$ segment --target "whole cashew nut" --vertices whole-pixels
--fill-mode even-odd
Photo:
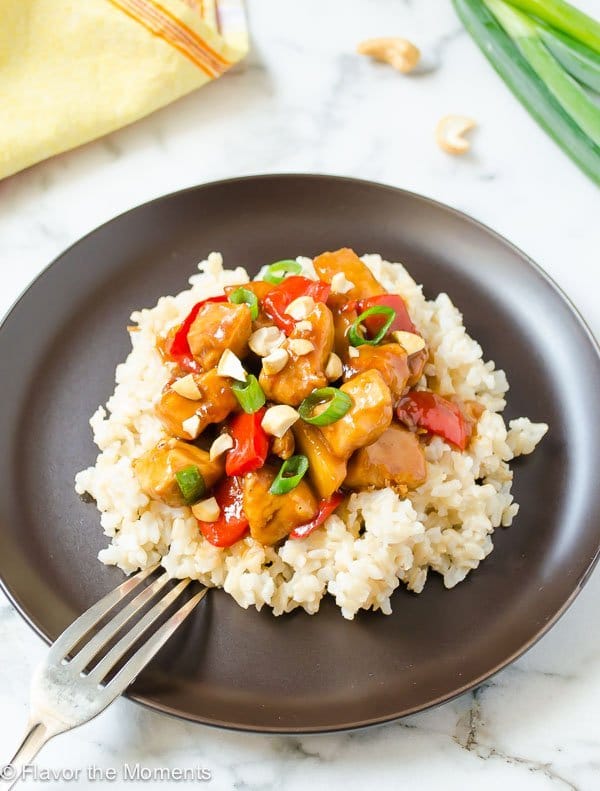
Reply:
[[[360,43],[357,48],[358,53],[370,56],[379,61],[386,62],[399,71],[403,73],[407,73],[413,70],[419,62],[421,54],[418,48],[408,40],[397,37],[389,37],[385,38],[375,38],[366,40]]]
[[[463,136],[476,126],[476,122],[469,117],[456,115],[447,115],[438,122],[436,129],[436,141],[440,148],[449,153],[455,155],[465,154],[470,149],[470,142]]]

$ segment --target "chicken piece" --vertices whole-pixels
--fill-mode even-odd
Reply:
[[[271,291],[275,288],[275,285],[266,281],[254,280],[238,285],[226,286],[224,290],[226,295],[229,297],[233,292],[240,288],[246,289],[252,292],[257,298],[259,302]]]
[[[391,393],[382,376],[377,370],[368,370],[358,374],[342,385],[340,389],[351,397],[353,404],[349,411],[339,420],[327,426],[322,427],[321,431],[333,454],[346,461],[354,451],[377,440],[390,425],[393,413]]]
[[[263,281],[251,281],[242,285],[228,286],[224,288],[225,292],[228,296],[240,287],[248,290],[257,296],[259,312],[257,317],[252,323],[252,329],[255,330],[264,327],[273,325],[273,321],[264,311],[262,307],[262,301],[270,291],[274,289],[276,285]]]
[[[208,371],[217,365],[225,349],[229,349],[240,358],[244,358],[248,351],[248,340],[252,330],[250,307],[244,303],[238,305],[224,302],[206,304],[201,308],[188,333],[187,338],[190,349],[203,371]]]
[[[429,352],[426,348],[408,356],[409,377],[407,383],[407,387],[410,388],[414,387],[419,381],[423,375],[425,367],[429,357]]]
[[[180,324],[172,327],[166,334],[157,336],[156,347],[160,354],[162,359],[172,363],[172,358],[170,354],[170,348],[175,336],[180,328]]]
[[[289,361],[281,371],[275,374],[267,374],[262,370],[259,378],[259,382],[268,399],[280,403],[296,406],[316,388],[327,386],[328,381],[324,371],[333,346],[333,318],[331,312],[324,303],[318,301],[307,319],[312,325],[312,329],[300,331],[295,329],[283,345],[283,349],[290,350],[290,341],[301,339],[311,341],[315,348],[307,354],[298,356],[291,352]]]
[[[345,301],[362,299],[386,293],[382,285],[378,282],[369,269],[360,259],[354,251],[348,248],[343,248],[333,252],[325,252],[314,259],[314,267],[321,280],[331,283],[334,275],[342,272],[346,279],[352,283],[353,287],[343,295]]]
[[[156,407],[156,412],[168,432],[174,436],[183,438],[192,439],[191,435],[186,432],[183,427],[183,422],[194,416],[198,407],[198,402],[185,398],[174,391],[170,389],[166,389]]]
[[[392,424],[374,443],[357,451],[350,460],[345,485],[353,489],[382,488],[389,486],[399,487],[405,494],[407,489],[414,489],[426,481],[427,471],[424,450],[416,434],[397,424]]]
[[[330,304],[330,308],[332,312],[334,325],[334,351],[343,361],[347,359],[349,344],[347,333],[349,328],[357,318],[358,314],[353,303],[345,303],[341,304]]]
[[[197,466],[207,487],[211,488],[223,475],[225,462],[223,457],[210,461],[208,452],[190,444],[174,439],[162,441],[152,449],[141,456],[133,462],[133,468],[142,489],[150,498],[162,501],[170,506],[177,507],[186,504],[175,477],[177,472],[191,465]]]
[[[327,499],[340,487],[346,476],[346,462],[333,454],[321,430],[317,427],[306,423],[302,420],[298,420],[292,428],[299,451],[307,457],[309,462],[309,469],[308,474],[315,489],[320,498]]]
[[[199,400],[193,400],[186,398],[169,388],[165,390],[156,408],[157,414],[169,432],[175,436],[187,439],[193,439],[201,434],[209,424],[222,422],[239,405],[233,392],[228,379],[217,375],[216,368],[202,374],[194,375],[194,380],[200,391],[201,395]],[[199,422],[193,436],[184,429],[182,423],[195,415],[199,417]]]
[[[271,494],[269,489],[276,476],[276,471],[266,466],[259,470],[245,475],[243,481],[243,509],[249,524],[251,536],[263,545],[273,545],[285,538],[292,530],[314,518],[318,511],[318,503],[309,486],[305,481],[301,481],[295,488],[288,493],[280,495]]]
[[[373,346],[366,344],[357,347],[358,357],[351,357],[347,355],[344,359],[344,380],[347,381],[359,373],[370,370],[378,370],[391,392],[394,402],[398,399],[406,389],[410,374],[409,365],[407,355],[402,346],[397,343],[390,343]]]
[[[271,452],[284,460],[288,459],[294,454],[295,444],[294,436],[291,430],[289,428],[283,435],[282,437],[274,437],[272,443]]]

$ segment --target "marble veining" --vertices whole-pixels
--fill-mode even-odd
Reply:
[[[4,313],[29,282],[68,245],[114,215],[158,195],[201,182],[260,172],[324,172],[374,179],[417,191],[464,210],[503,233],[540,263],[574,301],[596,334],[600,335],[599,192],[533,123],[481,57],[445,0],[303,0],[247,0],[254,47],[249,58],[224,78],[123,130],[0,182],[0,314]],[[600,631],[597,627],[600,574],[597,570],[578,600],[553,630],[524,657],[475,691],[436,709],[363,732],[300,737],[261,736],[224,732],[174,720],[121,700],[93,722],[49,744],[38,761],[45,768],[139,765],[147,767],[207,767],[214,778],[206,787],[220,791],[303,791],[307,788],[358,791],[367,787],[459,790],[594,791],[600,787]],[[3,597],[0,601],[0,744],[3,757],[8,758],[26,722],[29,677],[45,648]],[[406,35],[423,49],[425,67],[410,79],[353,54],[358,41],[371,35]],[[470,154],[457,160],[439,152],[432,139],[436,121],[449,111],[472,115],[478,122]],[[78,788],[145,788],[185,787],[185,783],[89,781],[83,778]],[[23,789],[72,788],[73,782],[29,782]],[[581,0],[580,6],[598,14],[597,0]]]

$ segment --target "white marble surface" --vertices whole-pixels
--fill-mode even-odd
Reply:
[[[464,210],[497,229],[534,257],[564,288],[599,335],[599,193],[527,116],[476,50],[445,0],[248,0],[254,51],[242,68],[140,123],[0,183],[0,313],[4,312],[35,275],[67,245],[117,213],[166,192],[213,179],[260,172],[302,171],[352,175],[383,181],[429,195]],[[402,722],[360,733],[299,738],[254,736],[219,731],[172,720],[122,700],[87,726],[48,745],[39,762],[44,768],[120,767],[138,762],[146,767],[208,767],[214,775],[208,788],[247,791],[378,788],[463,789],[550,791],[600,789],[600,633],[597,626],[600,573],[596,572],[570,612],[532,651],[477,692]],[[29,675],[45,649],[4,598],[0,602],[0,757],[8,758],[26,721]],[[357,42],[365,36],[403,34],[421,45],[439,65],[431,74],[407,78],[352,54]],[[472,153],[461,159],[448,158],[434,146],[432,130],[438,117],[449,112],[470,114],[479,121]],[[27,782],[25,788],[121,787],[123,783],[81,781],[77,782]],[[126,788],[162,788],[186,784],[127,782]],[[597,0],[580,3],[597,14]]]

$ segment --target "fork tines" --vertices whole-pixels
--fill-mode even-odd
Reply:
[[[205,587],[182,605],[155,631],[144,639],[144,635],[152,626],[157,624],[177,600],[190,583],[190,579],[181,580],[161,596],[156,598],[170,580],[167,571],[156,578],[121,609],[116,608],[125,598],[155,572],[158,566],[153,566],[134,575],[108,594],[73,622],[57,640],[49,651],[47,664],[61,664],[63,670],[81,677],[95,686],[106,682],[106,690],[111,692],[111,699],[122,692],[159,650],[207,592]],[[112,678],[108,678],[123,658],[133,649],[138,642],[142,643]],[[127,624],[148,605],[152,605],[142,617],[120,636]],[[116,612],[100,629],[88,639],[90,633],[114,608]]]

